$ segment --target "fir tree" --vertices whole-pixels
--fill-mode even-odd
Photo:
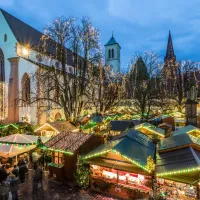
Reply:
[[[75,174],[75,178],[77,185],[81,186],[80,187],[86,188],[89,186],[90,172],[89,166],[88,168],[85,164],[84,158],[83,160],[81,156],[78,156],[77,167],[76,173]]]

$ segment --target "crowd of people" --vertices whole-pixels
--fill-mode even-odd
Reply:
[[[0,200],[2,195],[3,197],[3,199],[8,200],[12,199],[13,200],[18,200],[18,195],[19,185],[22,185],[27,183],[26,176],[27,178],[26,174],[28,173],[28,166],[25,160],[23,159],[19,161],[17,165],[14,165],[14,166],[13,170],[8,173],[5,165],[2,165],[0,169]],[[35,162],[33,167],[34,169],[32,177],[32,189],[33,199],[38,199],[38,192],[40,188],[43,189],[42,178],[43,180],[43,172],[42,168],[38,165],[38,162]]]

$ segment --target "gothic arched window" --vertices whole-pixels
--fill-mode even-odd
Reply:
[[[114,49],[112,49],[112,58],[114,58]]]
[[[111,50],[109,49],[108,53],[108,57],[111,58]]]
[[[7,34],[5,34],[4,37],[4,42],[8,41],[7,40]]]
[[[1,85],[0,90],[0,118],[1,120],[5,119],[5,72],[4,57],[3,51],[0,48],[0,87]]]
[[[0,82],[4,82],[5,80],[5,72],[4,59],[4,55],[2,50],[0,48]]]
[[[22,98],[23,102],[29,102],[30,100],[30,92],[31,94],[30,87],[30,78],[28,74],[27,73],[23,73],[25,74],[23,75],[21,84],[22,88]]]

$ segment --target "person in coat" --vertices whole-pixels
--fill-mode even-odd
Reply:
[[[10,188],[10,190],[12,194],[12,200],[18,200],[18,189],[19,191],[18,183],[18,179],[14,176],[16,175],[11,175]]]
[[[14,174],[16,178],[18,177],[19,173],[19,169],[16,164],[15,166],[14,164],[14,169],[12,170],[12,174]]]
[[[8,175],[6,170],[5,165],[1,165],[3,166],[0,168],[0,183],[3,183],[1,182],[6,181]]]
[[[19,168],[19,179],[21,183],[25,183],[25,175],[27,172],[28,171],[27,166],[26,164],[22,164],[24,165],[20,165]]]

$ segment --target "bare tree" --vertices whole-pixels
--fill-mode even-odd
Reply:
[[[168,98],[173,100],[172,105],[173,103],[173,109],[177,108],[179,112],[183,112],[185,104],[186,97],[186,93],[190,88],[190,87],[194,85],[197,89],[199,85],[200,76],[199,71],[199,63],[191,61],[192,60],[188,60],[186,61],[182,61],[172,64],[166,65],[165,63],[165,72],[163,76],[164,76],[165,82],[165,87],[166,95]]]
[[[104,66],[102,61],[102,59],[97,67],[96,65],[95,76],[93,77],[98,77],[92,86],[92,102],[96,108],[96,112],[104,113],[109,110],[109,109],[118,105],[124,96],[123,96],[125,92],[125,84],[126,80],[124,76],[119,73],[120,74],[114,74],[110,66]]]
[[[140,114],[142,121],[148,120],[150,116],[153,112],[155,110],[161,109],[164,103],[164,93],[162,89],[162,85],[161,72],[162,66],[159,61],[159,56],[155,53],[149,52],[145,52],[141,54],[136,54],[130,61],[130,70],[127,76],[127,92],[129,101],[132,112],[135,113]]]
[[[45,33],[41,41],[43,46],[39,49],[50,63],[49,65],[40,65],[35,77],[37,91],[30,103],[38,102],[42,102],[42,105],[48,105],[49,109],[55,107],[64,109],[65,118],[76,118],[84,107],[90,94],[89,90],[91,79],[89,71],[93,66],[92,62],[96,55],[100,49],[100,32],[92,24],[88,17],[83,17],[79,24],[75,18],[68,18],[62,17],[58,18],[45,28]]]

